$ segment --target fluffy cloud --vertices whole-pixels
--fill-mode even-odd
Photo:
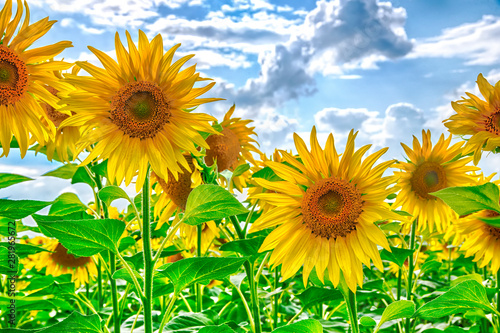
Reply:
[[[48,7],[52,10],[58,12],[83,14],[89,17],[94,24],[118,27],[135,28],[144,24],[146,20],[159,16],[157,10],[160,5],[164,5],[173,8],[178,8],[182,5],[200,5],[201,1],[183,0],[129,0],[125,1],[121,0],[36,0],[31,3],[36,6],[44,7]]]
[[[364,108],[360,108],[356,109],[352,108],[344,109],[335,108],[331,107],[332,108],[326,108],[316,113],[314,117],[317,128],[319,131],[336,132],[347,132],[352,129],[359,130],[363,125],[363,123],[369,119],[377,117],[378,112],[374,111],[369,111]]]
[[[464,24],[456,27],[445,29],[440,36],[425,39],[417,43],[412,53],[407,56],[410,58],[427,57],[441,57],[446,58],[457,57],[466,59],[465,65],[487,65],[498,64],[500,60],[500,17],[485,15],[482,19],[476,22]]]
[[[266,109],[264,113],[265,116],[258,118],[253,125],[255,126],[255,130],[258,135],[258,141],[263,152],[272,153],[275,148],[287,150],[293,148],[293,133],[296,132],[299,127],[299,123],[297,119],[291,118],[277,113],[272,109]]]

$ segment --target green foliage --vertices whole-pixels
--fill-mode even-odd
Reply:
[[[414,315],[415,311],[415,306],[414,302],[405,300],[399,300],[401,301],[396,301],[388,305],[384,311],[380,320],[375,330],[376,333],[382,324],[388,321],[404,318],[410,318]]]
[[[202,257],[200,258],[187,258],[173,263],[165,269],[165,275],[173,282],[176,295],[178,293],[189,285],[196,282],[206,284],[210,282],[210,280],[222,280],[227,276],[236,272],[248,258],[220,258]]]
[[[412,250],[404,249],[390,246],[392,252],[390,252],[386,250],[385,249],[381,251],[380,256],[381,254],[381,259],[386,260],[392,262],[396,264],[400,267],[402,267],[407,258],[415,251]]]
[[[4,173],[0,173],[0,189],[6,188],[12,185],[31,180],[33,180],[34,179],[25,176],[14,174]]]
[[[108,250],[117,253],[118,241],[125,229],[125,225],[123,221],[111,219],[100,219],[98,220],[87,220],[84,222],[80,220],[46,221],[37,221],[42,232],[47,236],[56,238],[68,249],[68,253],[74,254],[76,256],[90,256],[98,253],[104,250]]]
[[[323,328],[320,322],[316,320],[312,319],[306,319],[308,320],[303,320],[292,324],[280,327],[272,331],[272,333],[323,333]]]
[[[133,203],[130,198],[127,194],[121,187],[113,185],[108,185],[100,190],[98,193],[99,198],[108,206],[115,200],[121,198],[125,199],[132,204],[134,204]]]
[[[71,179],[74,175],[78,168],[78,165],[73,163],[68,163],[70,164],[65,164],[58,168],[54,170],[48,172],[42,175],[43,176],[48,176],[55,177],[63,179]]]
[[[55,199],[49,211],[49,215],[63,216],[66,215],[79,212],[84,212],[87,210],[87,206],[82,203],[76,194],[72,193],[62,193],[59,197]]]
[[[37,329],[31,329],[27,330],[23,329],[6,329],[2,330],[2,333],[44,333],[67,332],[90,333],[101,333],[101,326],[99,316],[95,314],[96,315],[85,316],[75,311],[64,320],[61,322],[51,326],[43,328]]]
[[[18,200],[0,199],[0,216],[7,217],[14,219],[21,219],[33,214],[46,207],[53,203],[49,201],[23,200]]]
[[[243,256],[247,256],[251,262],[255,261],[261,253],[257,252],[265,239],[265,237],[260,236],[258,237],[233,241],[223,244],[220,248],[221,251],[230,251],[241,254]]]
[[[339,300],[344,299],[340,291],[336,289],[332,289],[316,287],[310,287],[297,296],[300,300],[302,304],[302,307],[306,309],[318,304],[325,303],[335,300]]]
[[[208,221],[220,219],[235,215],[241,214],[247,212],[247,209],[228,191],[218,186],[206,184],[208,185],[201,185],[192,190],[188,198],[186,206],[186,211],[184,217],[184,223],[192,225],[197,225]]]
[[[492,210],[500,213],[499,198],[499,190],[497,185],[493,183],[488,183],[476,186],[454,187],[445,188],[431,194],[441,199],[453,209],[457,213],[460,215],[466,215],[485,209]]]
[[[483,285],[474,280],[467,280],[453,287],[448,291],[442,295],[420,307],[415,314],[414,317],[432,318],[438,318],[453,314],[468,312],[469,310],[480,309],[487,312],[496,312],[496,311],[489,302],[486,294],[486,290]]]

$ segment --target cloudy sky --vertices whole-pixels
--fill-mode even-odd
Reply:
[[[47,16],[58,21],[51,30],[38,44],[43,45],[63,40],[73,40],[74,47],[61,54],[67,61],[84,60],[99,64],[86,46],[91,45],[114,56],[114,35],[117,30],[123,38],[127,29],[137,41],[138,29],[142,30],[151,38],[160,33],[163,37],[166,50],[177,43],[182,43],[177,56],[195,52],[199,71],[218,82],[208,95],[227,99],[197,109],[212,114],[220,119],[232,104],[236,103],[237,115],[254,119],[262,150],[270,153],[274,148],[289,149],[293,147],[291,136],[294,131],[307,137],[313,125],[317,127],[322,142],[331,131],[341,146],[351,129],[360,130],[358,143],[390,148],[386,158],[403,158],[403,151],[398,142],[410,143],[414,134],[420,136],[421,129],[431,129],[435,140],[446,130],[441,122],[452,113],[450,101],[459,99],[467,91],[478,92],[474,81],[481,72],[494,84],[500,77],[500,2],[492,0],[396,0],[383,2],[375,0],[326,1],[238,0],[29,0],[32,22]],[[78,191],[84,200],[92,198],[85,187],[70,187],[66,181],[46,178],[0,191],[0,197],[50,199],[65,191]],[[23,161],[15,149],[9,157],[0,159],[0,172],[16,172],[34,177],[59,166],[29,154]],[[485,171],[492,172],[491,166],[500,162],[496,156],[489,156]]]

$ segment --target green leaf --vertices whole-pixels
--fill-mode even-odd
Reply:
[[[231,193],[219,186],[207,184],[205,185],[201,185],[192,190],[188,198],[184,218],[184,223],[191,225],[197,225],[208,221],[220,219],[231,216],[241,214],[247,212],[247,210]]]
[[[205,282],[207,283],[211,280],[222,280],[227,276],[236,272],[247,259],[248,258],[233,258],[196,257],[192,258],[187,258],[173,263],[165,269],[164,273],[174,284],[175,292],[177,294],[189,285],[197,282],[201,283]]]
[[[496,216],[494,217],[478,217],[478,219],[486,223],[487,224],[492,226],[496,228],[500,228],[500,216]]]
[[[282,181],[283,179],[276,175],[276,173],[269,167],[264,167],[264,168],[252,174],[252,178],[261,178],[265,179],[269,181]]]
[[[30,293],[30,297],[44,296],[49,295],[55,295],[59,296],[65,294],[74,294],[75,288],[75,283],[73,282],[64,282],[62,283],[55,281],[53,283],[38,290],[33,293]]]
[[[78,167],[71,179],[71,184],[82,183],[88,184],[91,187],[95,189],[96,185],[94,181],[89,175],[84,166],[80,167]]]
[[[15,219],[21,219],[33,214],[53,203],[50,201],[20,200],[0,199],[0,216],[8,217]]]
[[[59,197],[55,199],[49,211],[49,215],[53,215],[62,216],[74,213],[81,212],[86,212],[87,208],[80,200],[76,194],[72,193],[62,193]]]
[[[366,316],[362,316],[359,321],[359,322],[362,326],[369,327],[376,326],[377,323],[376,322],[373,318]]]
[[[4,274],[16,274],[18,271],[18,267],[19,259],[15,252],[11,251],[9,251],[9,248],[4,247],[0,247],[0,271]]]
[[[165,326],[165,330],[174,332],[181,331],[189,329],[191,331],[197,330],[203,327],[212,325],[216,324],[218,317],[216,313],[210,310],[206,310],[201,313],[187,313],[179,315],[175,317]]]
[[[134,283],[132,278],[127,269],[123,268],[116,271],[115,272],[112,277],[114,278],[112,279],[122,279],[132,284]],[[136,278],[141,284],[143,283],[143,279],[141,275],[137,271],[132,268],[132,271]]]
[[[237,167],[234,171],[232,177],[237,177],[241,175],[245,172],[249,170],[250,168],[250,166],[247,162],[246,164],[242,164]]]
[[[297,296],[300,300],[302,304],[302,307],[306,309],[314,305],[322,303],[326,303],[335,300],[344,298],[343,297],[340,291],[335,289],[331,289],[316,287],[310,287]]]
[[[399,233],[402,225],[398,222],[389,222],[391,223],[381,224],[379,225],[382,230],[387,231],[391,231],[397,234]]]
[[[108,185],[100,190],[98,193],[99,198],[108,206],[115,200],[121,198],[125,199],[132,204],[133,203],[127,194],[121,187],[113,185]]]
[[[101,325],[99,316],[96,314],[88,316],[85,316],[75,311],[62,321],[58,323],[51,326],[39,329],[17,329],[11,328],[0,330],[4,333],[43,333],[66,332],[91,333],[101,333]]]
[[[442,262],[440,262],[436,260],[429,260],[423,263],[420,270],[422,274],[426,272],[439,271],[440,267],[442,266]]]
[[[222,251],[230,251],[238,253],[244,256],[250,257],[250,261],[255,261],[260,254],[258,251],[260,247],[264,241],[266,237],[262,236],[258,237],[232,241],[221,245],[219,249]]]
[[[20,175],[7,173],[0,173],[0,189],[6,188],[12,185],[31,180],[34,180],[31,178]]]
[[[117,253],[117,247],[118,241],[125,229],[125,222],[113,219],[99,219],[97,220],[70,220],[47,222],[49,221],[37,221],[41,230],[46,236],[55,237],[68,249],[68,253],[74,254],[76,256],[92,256],[104,250],[108,250]]]
[[[213,325],[204,327],[197,332],[199,333],[231,333],[235,332],[235,331],[231,329],[228,325],[224,324],[220,324],[222,325],[215,326]]]
[[[488,300],[484,286],[476,281],[472,280],[468,280],[453,287],[444,294],[420,307],[414,315],[414,317],[420,316],[426,318],[438,318],[458,313],[463,313],[475,309],[480,309],[489,312],[495,312],[495,309],[491,305]]]
[[[396,301],[388,305],[384,311],[380,320],[374,332],[377,332],[381,325],[386,322],[389,321],[402,318],[410,318],[414,315],[415,311],[415,306],[414,302],[405,300],[399,300],[401,301]]]
[[[461,283],[465,281],[472,280],[474,280],[481,284],[482,284],[483,281],[482,276],[476,273],[472,274],[466,275],[465,276],[461,276],[451,281],[451,285],[452,287]]]
[[[50,176],[59,178],[64,179],[71,179],[74,175],[78,168],[78,164],[69,163],[71,164],[65,164],[58,168],[54,170],[48,172],[42,175],[43,176]]]
[[[392,262],[396,264],[400,267],[402,267],[407,258],[414,252],[413,250],[403,249],[390,246],[392,252],[390,252],[386,250],[382,250],[380,255],[382,260],[386,260]]]
[[[280,327],[272,331],[272,333],[323,333],[323,328],[320,322],[316,320],[312,319],[306,319],[292,324]]]
[[[476,186],[454,187],[446,188],[436,192],[430,193],[433,195],[441,199],[453,209],[457,213],[460,215],[466,215],[485,209],[492,210],[500,213],[499,198],[499,190],[498,185],[491,183],[487,183],[485,184]]]
[[[120,252],[135,244],[136,242],[134,238],[129,236],[127,236],[122,238],[121,238],[119,242],[119,252]]]
[[[22,244],[16,243],[15,246],[15,252],[17,256],[24,257],[41,252],[49,252],[49,251],[41,247],[28,244]],[[12,246],[7,242],[0,242],[0,247],[9,248],[7,247]]]

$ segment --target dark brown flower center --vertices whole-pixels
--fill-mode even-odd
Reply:
[[[429,194],[447,187],[447,182],[446,173],[443,167],[439,163],[426,161],[417,167],[413,173],[410,181],[413,191],[420,197],[424,199],[435,199],[436,197]]]
[[[322,237],[331,238],[344,237],[356,229],[357,220],[363,209],[363,201],[360,193],[353,184],[343,180],[332,177],[321,180],[309,188],[307,190],[302,202],[302,209],[303,221],[312,232],[317,235]]]
[[[492,114],[488,116],[485,122],[485,126],[486,130],[496,135],[500,135],[500,111],[497,111]]]
[[[139,139],[153,138],[166,124],[170,122],[171,113],[170,108],[162,91],[155,83],[144,81],[140,81],[127,84],[121,88],[114,96],[111,102],[111,121],[115,124],[126,134],[133,138],[141,138]]]
[[[46,103],[42,103],[42,106],[46,113],[49,119],[53,122],[56,127],[59,127],[60,123],[69,117],[69,116],[58,111],[53,108],[53,107]],[[48,86],[45,88],[53,95],[57,97],[58,90],[52,87]]]
[[[168,175],[168,181],[166,182],[162,178],[157,177],[159,183],[165,192],[175,204],[183,210],[185,210],[188,197],[192,189],[191,186],[192,185],[191,176],[192,172],[190,172],[181,166],[183,173],[178,173],[178,180],[175,180],[173,175],[169,170]],[[188,163],[192,171],[194,171],[194,167],[191,155],[185,155],[186,160]]]
[[[91,257],[78,257],[78,258],[71,254],[69,254],[67,249],[59,242],[53,253],[50,255],[53,261],[61,266],[70,268],[83,267],[91,261]]]
[[[13,104],[20,100],[28,88],[28,73],[26,65],[15,52],[0,44],[0,105],[6,105]]]
[[[500,228],[495,227],[484,223],[484,227],[487,234],[489,234],[494,237],[498,240],[500,240]],[[485,217],[489,218],[496,217],[500,216],[500,214],[495,211],[489,210],[485,210],[484,213]]]
[[[236,163],[241,150],[240,143],[236,134],[228,128],[224,128],[220,135],[212,135],[208,137],[206,141],[210,148],[206,153],[205,161],[209,166],[213,165],[215,159],[217,161],[217,167],[219,172],[230,168]]]

